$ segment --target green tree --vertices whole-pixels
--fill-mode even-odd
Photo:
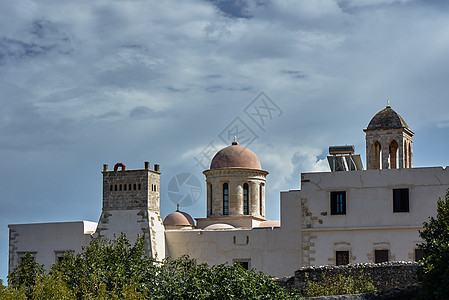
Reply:
[[[44,270],[43,265],[36,263],[34,258],[31,253],[26,253],[21,262],[8,276],[8,281],[11,286],[15,288],[23,288],[27,291],[27,295],[31,295],[32,289],[35,285],[37,280],[44,274]]]
[[[423,299],[447,299],[449,292],[449,188],[443,201],[440,197],[437,202],[437,214],[435,218],[431,217],[428,222],[424,222],[424,228],[420,233],[420,237],[425,241],[418,246],[424,251],[420,266],[418,270],[418,277],[421,282],[421,288],[420,297]]]
[[[0,278],[0,299],[5,300],[24,300],[27,298],[25,289],[23,287],[21,288],[7,287],[3,286],[3,282]]]
[[[145,255],[143,237],[138,238],[133,246],[123,234],[111,241],[102,241],[94,240],[78,254],[68,253],[63,260],[52,267],[49,274],[33,271],[25,276],[26,280],[17,281],[17,274],[23,274],[25,259],[10,276],[16,280],[15,289],[9,288],[8,293],[17,292],[28,287],[28,299],[286,299],[299,298],[298,294],[289,292],[275,283],[271,277],[259,272],[245,270],[238,264],[209,266],[205,264],[198,264],[195,260],[185,256],[175,259],[166,258],[163,262],[158,262]],[[27,270],[35,270],[28,267]]]
[[[138,238],[135,244],[131,245],[130,241],[123,234],[113,240],[93,240],[88,247],[84,247],[82,252],[76,255],[68,252],[62,261],[52,267],[50,274],[57,275],[74,293],[78,299],[105,298],[110,298],[114,295],[123,298],[126,293],[131,293],[130,286],[134,289],[137,294],[143,293],[147,291],[147,278],[155,278],[157,265],[154,259],[145,256],[144,247],[144,241],[143,237]]]

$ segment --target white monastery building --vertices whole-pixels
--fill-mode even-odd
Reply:
[[[413,168],[413,133],[399,114],[388,106],[373,117],[365,130],[367,167],[364,171],[359,155],[354,155],[354,146],[341,146],[329,147],[330,172],[301,173],[300,189],[280,192],[281,221],[270,221],[265,218],[265,189],[269,186],[268,171],[264,170],[256,154],[235,142],[218,152],[213,159],[209,169],[204,171],[207,188],[207,217],[194,220],[185,212],[177,211],[170,213],[163,221],[160,215],[160,177],[159,164],[152,169],[146,161],[142,170],[126,170],[123,164],[116,164],[113,170],[103,167],[103,205],[98,224],[86,221],[74,222],[9,225],[9,272],[13,269],[27,252],[32,253],[38,263],[44,264],[48,269],[68,251],[78,252],[93,238],[110,238],[123,232],[132,240],[139,234],[145,236],[147,254],[159,259],[169,256],[174,258],[186,254],[202,263],[215,264],[240,262],[244,267],[253,268],[274,276],[291,276],[298,267],[313,265],[338,265],[351,263],[418,260],[421,254],[417,246],[420,241],[418,231],[429,217],[435,215],[437,198],[444,196],[449,185],[449,169],[440,167]]]

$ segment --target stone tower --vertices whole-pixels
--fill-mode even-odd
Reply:
[[[145,162],[143,170],[125,170],[125,166],[121,163],[116,164],[113,171],[108,171],[108,165],[103,165],[103,203],[102,212],[95,235],[98,239],[106,238],[110,239],[124,232],[129,240],[134,241],[138,235],[145,235],[145,250],[147,255],[162,260],[165,256],[165,251],[164,228],[160,214],[160,178],[159,165],[155,164],[153,170],[151,170],[148,162]]]
[[[209,224],[218,223],[229,224],[236,227],[252,227],[265,220],[265,187],[267,171],[262,170],[260,162],[257,156],[250,150],[241,146],[235,141],[229,146],[224,148],[218,152],[212,160],[209,170],[202,172],[206,175],[207,191],[207,219],[197,219],[199,228]]]
[[[367,169],[382,169],[409,168],[413,168],[413,157],[412,136],[415,134],[409,129],[407,124],[401,116],[397,113],[387,104],[386,108],[377,113],[371,120],[368,126],[364,131],[366,134],[366,149]]]

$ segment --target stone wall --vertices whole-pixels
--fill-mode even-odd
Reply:
[[[414,262],[387,262],[378,264],[371,263],[359,264],[353,264],[341,266],[335,266],[305,267],[300,269],[295,272],[295,276],[291,278],[284,278],[277,280],[280,284],[288,288],[294,288],[302,290],[307,288],[307,280],[319,281],[326,277],[332,277],[340,274],[344,276],[358,275],[362,273],[372,279],[374,285],[378,291],[386,291],[396,289],[404,289],[412,285],[416,285],[418,281],[417,280],[416,274],[418,263]]]

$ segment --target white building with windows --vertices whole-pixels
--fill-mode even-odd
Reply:
[[[26,252],[31,252],[37,261],[48,268],[60,259],[62,252],[79,250],[93,238],[104,239],[124,231],[132,240],[139,234],[145,235],[147,254],[160,259],[167,256],[176,257],[186,254],[200,262],[215,264],[239,262],[247,268],[253,268],[274,276],[292,275],[300,266],[317,265],[336,265],[350,263],[417,260],[420,255],[417,245],[420,241],[418,231],[429,217],[435,215],[437,198],[444,196],[449,185],[449,169],[440,167],[413,168],[412,132],[401,116],[388,106],[373,117],[366,129],[366,146],[367,170],[363,170],[360,157],[353,154],[353,147],[330,147],[329,160],[332,172],[302,173],[299,189],[281,192],[281,221],[270,221],[265,218],[265,189],[269,186],[268,171],[263,170],[257,155],[235,142],[218,152],[213,159],[209,169],[204,171],[207,188],[207,217],[194,220],[185,212],[175,211],[162,220],[159,209],[160,200],[159,187],[160,172],[157,164],[152,170],[147,162],[142,170],[125,170],[124,164],[117,164],[112,171],[105,164],[103,170],[103,207],[98,223],[80,222],[9,225],[9,266],[10,272]]]

